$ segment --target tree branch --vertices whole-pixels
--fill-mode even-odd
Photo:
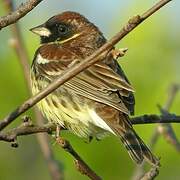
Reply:
[[[159,173],[159,170],[158,167],[152,167],[150,170],[151,170],[144,174],[144,176],[140,180],[154,180],[155,177],[157,177]],[[139,179],[138,180],[139,180]]]
[[[27,85],[29,94],[31,94],[30,76],[29,73],[30,66],[29,65],[29,59],[27,51],[24,43],[18,23],[16,23],[11,26],[12,36],[10,40],[10,44],[13,49],[14,49],[16,53],[21,66],[21,68],[23,72],[26,85]],[[56,180],[63,179],[63,173],[59,166],[57,161],[54,158],[53,153],[50,146],[49,140],[47,134],[36,134],[37,139],[41,149],[43,155],[48,167],[49,172],[53,180]],[[39,126],[43,124],[44,123],[43,120],[44,120],[36,106],[34,109],[35,121],[36,119],[37,123]],[[12,0],[4,0],[5,8],[6,8],[8,12],[12,12],[15,8]],[[9,140],[14,136],[12,135]],[[40,129],[39,129],[40,131],[42,130]]]
[[[19,116],[33,106],[38,102],[60,86],[61,85],[82,71],[103,58],[106,54],[107,55],[114,45],[122,39],[142,22],[153,14],[166,4],[172,0],[162,0],[147,11],[141,16],[136,16],[130,19],[126,25],[122,28],[120,32],[116,34],[113,38],[100,48],[92,55],[87,58],[82,62],[78,64],[64,72],[61,76],[42,91],[36,95],[26,101],[19,107],[11,113],[0,122],[0,131],[4,129],[7,126]],[[54,125],[50,124],[38,126],[28,125],[27,124],[11,130],[7,132],[0,132],[0,141],[15,142],[18,136],[45,132],[49,133],[54,131]],[[96,175],[74,150],[68,141],[61,139],[63,138],[58,138],[57,141],[61,146],[75,158],[76,165],[81,173],[86,175],[93,179],[102,179]],[[0,29],[9,25],[15,22],[22,17],[28,12],[33,9],[36,5],[43,0],[35,1],[32,0],[23,5],[18,8],[15,12],[6,16],[0,18]],[[143,124],[145,119],[150,116],[148,116],[139,119]],[[152,119],[157,119],[162,122],[162,118],[157,116]],[[138,124],[138,120],[134,118],[134,123]],[[33,3],[35,5],[29,4],[33,6],[28,6],[29,3]]]
[[[90,179],[95,180],[101,180],[101,178],[89,167],[86,163],[73,148],[70,143],[66,140],[60,137],[59,136],[56,140],[57,143],[67,152],[72,155],[75,159],[75,164],[78,171],[82,173],[81,174],[88,176]]]
[[[52,134],[55,130],[56,132],[56,125],[51,123],[45,124],[40,126],[36,125],[36,126],[31,124],[31,122],[26,122],[24,123],[18,127],[7,131],[8,132],[0,132],[0,141],[2,141],[11,142],[14,147],[14,143],[15,143],[17,147],[17,137],[20,136],[35,134],[40,133],[45,133]],[[96,180],[100,180],[101,179],[85,162],[72,147],[68,141],[59,137],[56,140],[61,147],[69,153],[75,158],[75,164],[77,169],[83,174],[88,176],[92,179]],[[159,123],[159,119],[161,123],[167,123],[167,120],[170,119],[169,122],[174,123],[180,123],[180,116],[176,116],[171,114],[166,114],[168,115],[146,115],[135,117],[131,119],[132,124],[136,125],[143,124],[147,121],[146,125],[147,124],[154,123]],[[150,177],[154,177],[158,175],[158,170],[157,168],[155,169],[153,168],[143,176],[144,180],[146,179],[150,180]],[[143,163],[142,167],[138,168],[138,170],[136,173],[136,178],[138,174],[138,177],[142,176],[143,172],[143,168],[144,164]]]
[[[180,145],[173,130],[171,125],[168,123],[172,123],[172,121],[178,123],[180,122],[180,117],[176,116],[176,118],[173,121],[173,116],[175,116],[176,115],[169,114],[168,112],[174,101],[177,93],[180,89],[180,85],[178,84],[173,84],[170,88],[170,93],[169,91],[168,97],[163,109],[161,107],[160,110],[162,115],[159,116],[159,120],[157,116],[155,115],[151,115],[143,120],[144,117],[142,115],[142,121],[144,121],[146,123],[152,119],[152,123],[156,122],[159,123],[157,127],[155,129],[150,140],[149,148],[153,149],[159,138],[161,133],[163,133],[166,139],[168,136],[168,138],[173,145],[178,149],[180,148]],[[158,175],[158,169],[154,170],[155,169],[152,169],[148,172],[144,174],[145,162],[145,160],[141,165],[136,167],[132,180],[139,180],[140,178],[144,180],[145,179],[151,180],[152,179]],[[154,173],[153,176],[149,176],[153,173]],[[134,122],[136,123],[136,117]]]
[[[3,141],[12,142],[19,136],[34,134],[39,133],[45,132],[49,134],[52,134],[56,129],[56,125],[55,125],[51,123],[47,123],[49,124],[44,124],[40,126],[38,125],[22,125],[16,128],[10,130],[6,132],[0,132],[0,141]],[[152,114],[154,115],[147,115],[139,116],[131,118],[131,123],[134,125],[150,124],[155,123],[163,123],[161,124],[168,123],[180,123],[180,116],[177,116],[173,114],[163,115],[158,115]]]
[[[76,75],[92,65],[104,57],[113,46],[122,39],[130,32],[142,22],[154,13],[159,9],[166,4],[172,0],[161,0],[160,2],[155,5],[147,11],[141,16],[136,16],[130,19],[127,24],[123,27],[119,33],[118,33],[111,39],[94,53],[83,61],[76,65],[68,69],[62,73],[60,77],[49,85],[49,86],[37,94],[26,101],[12,112],[5,117],[0,123],[0,130],[4,129],[5,127],[13,121],[19,116],[45,97],[60,86],[61,85]]]
[[[162,115],[150,114],[152,115],[145,115],[136,117],[132,117],[131,120],[132,124],[136,125],[137,124],[147,124],[160,123],[164,124],[171,123],[180,123],[180,116],[174,114],[170,114]]]
[[[178,152],[180,151],[180,143],[176,136],[176,135],[171,124],[167,123],[168,124],[158,124],[157,128],[155,130],[154,134],[158,134],[155,136],[157,136],[156,138],[152,136],[151,142],[152,146],[153,148],[159,138],[160,135],[164,135],[163,136],[167,142],[173,145]],[[172,84],[169,89],[168,94],[167,100],[163,108],[162,109],[160,105],[159,108],[159,109],[162,115],[166,115],[170,109],[174,101],[177,94],[180,89],[180,85],[178,84]],[[152,139],[156,139],[156,141],[154,141],[154,145]]]
[[[45,132],[48,133],[53,133],[51,132],[55,131],[56,127],[52,124],[45,124],[41,126],[27,125],[29,126],[25,125],[22,125],[16,128],[10,130],[6,132],[1,132],[0,135],[0,141],[14,142],[17,138],[19,136],[29,135],[39,133]]]
[[[14,12],[10,12],[8,15],[0,17],[0,30],[5,27],[16,22],[23,17],[39,4],[42,0],[30,0],[25,3],[20,5]],[[7,2],[11,0],[6,0]]]

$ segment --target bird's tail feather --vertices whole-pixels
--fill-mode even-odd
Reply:
[[[127,149],[130,156],[137,164],[141,164],[144,159],[148,162],[154,166],[158,166],[159,164],[159,160],[153,155],[151,151],[145,144],[142,140],[136,133],[132,127],[128,117],[124,115],[123,119],[121,116],[120,121],[121,121],[118,126],[113,127],[114,132],[119,136],[126,149]]]
[[[144,159],[151,164],[156,166],[157,164],[158,166],[158,159],[154,156],[150,150],[140,138],[132,129],[126,132],[121,133],[120,138],[126,148],[127,149],[130,156],[136,163],[141,164]]]

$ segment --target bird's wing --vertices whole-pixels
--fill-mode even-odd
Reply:
[[[77,94],[93,100],[110,106],[124,113],[129,114],[129,112],[117,92],[120,90],[125,90],[129,92],[132,92],[133,90],[130,84],[113,71],[112,69],[103,62],[97,62],[97,63],[93,65],[87,69],[77,75],[63,85],[65,87]],[[43,63],[39,63],[38,66],[41,71],[41,75],[43,75],[47,78],[51,80],[53,80],[59,76],[62,72],[64,70],[73,65],[70,61],[72,57],[77,61],[78,57],[76,57],[70,52],[63,52],[66,51],[62,48],[61,47],[61,52],[58,53],[61,54],[61,58],[63,54],[63,58],[62,58],[57,59],[58,55],[56,54],[56,58],[48,57],[49,59]],[[43,56],[42,52],[40,56]],[[38,62],[42,62],[44,61],[40,61]]]
[[[65,86],[72,90],[73,91],[78,94],[86,97],[93,100],[103,103],[121,111],[127,114],[129,113],[121,98],[119,96],[117,92],[121,89],[125,89],[131,92],[133,90],[131,86],[117,75],[107,66],[103,63],[102,62],[98,62],[92,66],[76,76],[69,81],[65,83]]]
[[[114,72],[120,76],[120,78],[123,78],[126,82],[130,84],[130,83],[124,72],[121,67],[119,63],[111,56],[107,57],[104,61],[104,63],[108,65]],[[132,116],[133,114],[134,116],[134,112],[135,98],[133,92],[130,92],[126,90],[120,90],[119,92],[124,103],[130,112]]]

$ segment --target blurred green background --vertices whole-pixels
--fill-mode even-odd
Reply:
[[[125,57],[119,60],[136,91],[136,115],[140,115],[148,113],[160,113],[155,105],[159,104],[163,105],[167,98],[167,90],[172,82],[180,83],[180,28],[179,13],[180,1],[176,0],[171,3],[150,18],[118,44],[117,47],[128,47],[129,50]],[[23,34],[30,58],[32,59],[36,48],[38,47],[39,39],[29,31],[30,28],[36,26],[55,14],[68,10],[78,11],[84,15],[98,26],[104,33],[107,38],[112,37],[132,15],[138,14],[143,12],[154,4],[158,0],[151,0],[147,1],[141,0],[111,0],[113,1],[95,0],[88,1],[80,0],[46,0],[20,21],[21,30]],[[93,140],[90,144],[85,143],[83,140],[67,132],[63,132],[63,136],[70,140],[73,146],[90,166],[100,175],[107,180],[127,180],[131,178],[135,165],[130,159],[126,151],[115,137],[108,137],[101,141],[97,141]],[[49,180],[50,178],[46,164],[44,160],[35,136],[18,137],[19,147],[18,149],[11,148],[10,144],[3,142],[0,143],[0,179],[5,180],[12,180],[16,179],[21,180],[38,180],[40,179]],[[17,57],[12,48],[9,47],[9,42],[11,35],[9,28],[4,28],[0,33],[0,119],[4,119],[5,115],[23,102],[28,96],[22,72]],[[155,154],[160,157],[162,166],[160,170],[160,175],[156,178],[159,180],[167,180],[171,179],[176,180],[180,180],[180,157],[178,152],[161,137],[155,148]],[[88,179],[75,170],[72,157],[52,142],[52,147],[56,158],[62,162],[65,174],[65,180],[75,179],[82,180]],[[139,135],[148,143],[155,125],[140,125],[135,127]],[[180,92],[171,108],[171,112],[178,114],[180,113]],[[0,0],[0,16],[7,14],[3,8],[3,0]],[[180,139],[180,128],[177,124],[173,125]],[[18,118],[10,127],[16,126],[21,122]],[[24,1],[15,1],[17,6]]]

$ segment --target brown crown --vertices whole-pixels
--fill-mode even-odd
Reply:
[[[56,22],[54,21],[61,22],[70,22],[75,21],[80,24],[80,23],[87,24],[92,24],[87,20],[89,19],[87,19],[82,15],[76,12],[75,12],[68,11],[64,12],[60,14],[54,16],[47,21],[50,22]]]

